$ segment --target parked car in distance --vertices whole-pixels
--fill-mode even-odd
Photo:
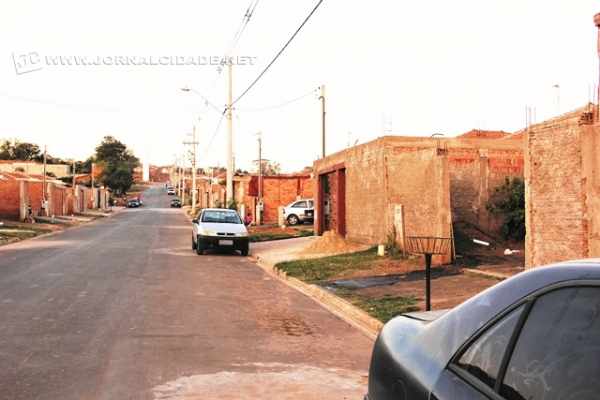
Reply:
[[[293,202],[286,206],[283,211],[286,222],[290,225],[296,225],[300,223],[310,222],[311,224],[314,220],[314,203],[313,199],[301,199]]]
[[[180,208],[182,205],[181,200],[178,198],[176,198],[171,200],[170,205],[173,208]]]
[[[201,211],[200,215],[192,221],[192,249],[196,250],[198,255],[203,255],[205,250],[217,248],[235,250],[240,251],[243,256],[247,256],[249,251],[249,241],[247,229],[236,210],[213,208],[209,208]]]
[[[137,198],[130,198],[132,199],[128,199],[126,205],[127,208],[137,208],[141,206],[141,203],[139,199]]]
[[[175,188],[171,187],[168,187],[167,190],[167,195],[175,195],[176,193]]]
[[[519,274],[483,292],[450,311],[408,313],[393,319],[384,326],[374,346],[369,374],[368,394],[364,398],[370,400],[526,400],[570,399],[587,400],[600,399],[600,260],[584,260],[563,263],[535,269]]]

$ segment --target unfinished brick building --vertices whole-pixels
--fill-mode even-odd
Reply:
[[[600,146],[600,128],[591,105],[578,110],[530,127],[526,135],[527,140],[526,157],[526,264],[527,268],[565,260],[600,256],[600,154],[598,150]]]
[[[395,230],[398,244],[404,246],[404,236],[424,236],[451,237],[450,182],[447,156],[442,148],[417,148],[404,146],[401,137],[382,137],[371,142],[350,148],[316,161],[314,165],[316,194],[315,208],[316,218],[316,230],[320,234],[327,230],[333,230],[349,239],[374,245],[384,243]],[[447,262],[451,259],[449,254],[436,262]]]

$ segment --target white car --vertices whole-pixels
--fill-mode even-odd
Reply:
[[[176,193],[175,189],[173,187],[169,187],[168,189],[167,187],[167,194],[170,195],[175,195]]]
[[[313,199],[302,199],[294,202],[285,207],[283,211],[286,222],[290,225],[296,225],[300,223],[309,222],[314,222],[314,204]]]
[[[217,248],[235,250],[240,251],[243,256],[247,256],[249,251],[249,239],[247,229],[236,210],[216,208],[203,209],[199,216],[192,221],[192,249],[196,251],[198,255],[203,255],[205,250]]]

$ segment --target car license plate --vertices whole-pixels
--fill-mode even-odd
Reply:
[[[226,246],[232,246],[233,244],[233,240],[219,240],[219,245]]]

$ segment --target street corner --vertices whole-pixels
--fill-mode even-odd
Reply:
[[[308,365],[298,365],[278,363],[252,363],[232,365],[231,370],[217,372],[211,374],[187,376],[156,386],[152,391],[154,400],[184,400],[193,399],[214,400],[237,399],[317,400],[362,399],[367,390],[367,372],[332,368],[326,368]]]

